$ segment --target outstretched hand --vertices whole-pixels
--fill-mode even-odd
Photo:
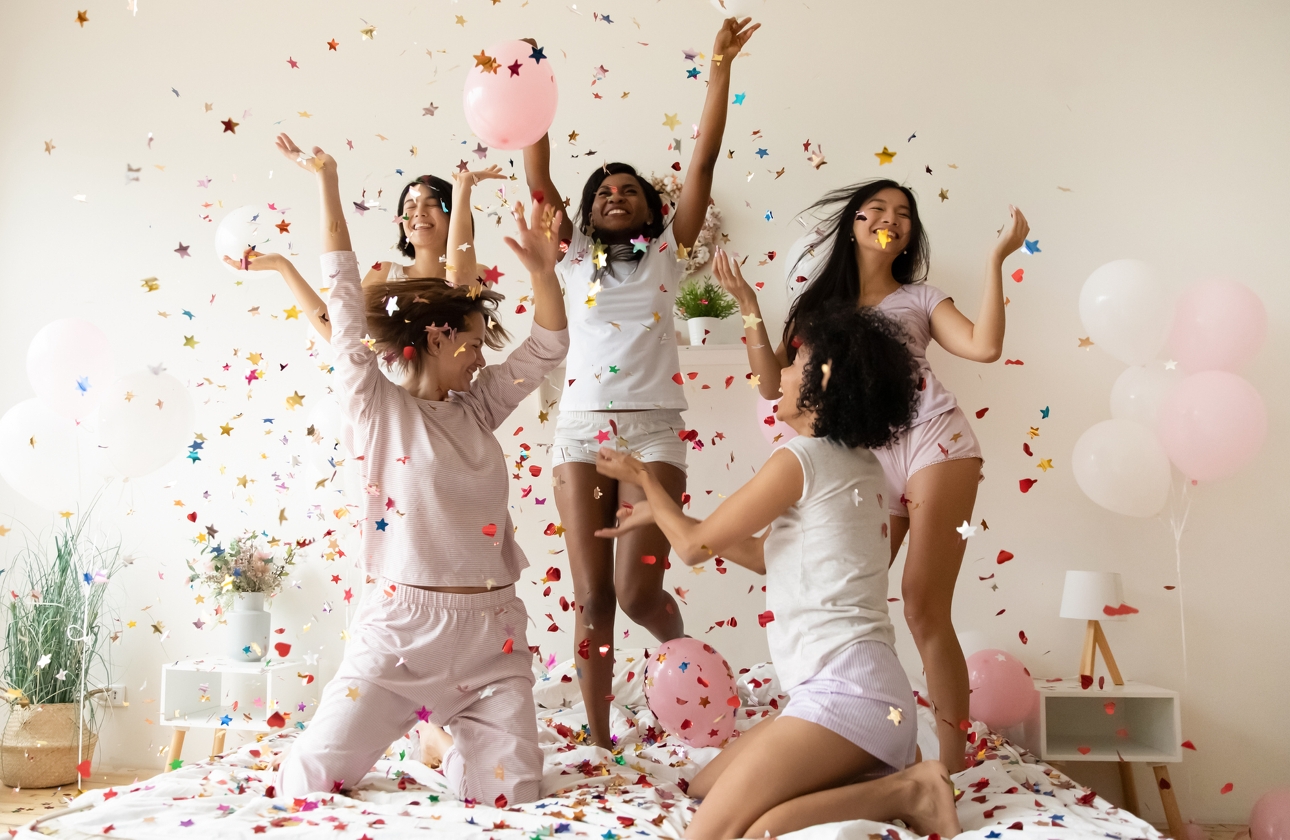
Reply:
[[[717,249],[716,255],[713,261],[713,270],[722,288],[736,300],[742,310],[750,309],[756,302],[756,293],[743,276],[737,261],[733,260],[724,249]]]
[[[1027,221],[1019,208],[1009,204],[1010,220],[1001,232],[998,240],[993,249],[993,254],[1000,262],[1009,255],[1022,247],[1030,229]]]
[[[239,270],[262,271],[266,270],[275,271],[281,271],[289,262],[283,255],[274,253],[261,253],[256,251],[254,247],[248,247],[244,251],[240,260],[226,255],[222,258],[224,262],[235,269]]]
[[[733,16],[724,21],[721,29],[717,34],[714,44],[713,56],[721,56],[723,62],[728,62],[736,56],[761,24],[754,24],[750,26],[751,18],[740,19]]]
[[[513,212],[518,226],[518,238],[504,237],[504,241],[532,274],[553,270],[561,255],[559,235],[563,214],[545,203],[535,203],[532,209],[530,222],[525,221],[523,203],[517,201]]]
[[[619,451],[607,446],[603,446],[598,450],[596,464],[597,472],[609,478],[637,485],[641,485],[645,477],[645,468],[642,462],[626,452]]]
[[[601,538],[615,538],[632,531],[655,523],[652,509],[648,501],[640,501],[633,505],[625,502],[621,503],[616,515],[617,523],[616,527],[599,529],[594,532],[594,536]]]
[[[329,172],[334,175],[337,170],[336,160],[317,146],[312,147],[312,154],[303,152],[286,133],[280,133],[275,140],[275,145],[284,156],[298,166],[310,172]]]
[[[452,176],[458,186],[469,189],[482,180],[493,179],[503,179],[507,178],[499,165],[493,165],[481,170],[470,170],[462,172],[454,172]]]

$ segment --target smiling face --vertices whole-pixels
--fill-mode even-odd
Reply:
[[[446,249],[449,221],[449,215],[443,212],[440,200],[428,185],[417,183],[409,187],[401,209],[403,218],[401,222],[404,234],[412,246],[417,249],[429,249],[440,252]]]
[[[440,389],[445,392],[450,391],[469,392],[475,373],[486,364],[482,351],[486,329],[484,316],[478,312],[472,312],[467,317],[468,329],[456,332],[452,337],[447,333],[440,333],[437,349],[427,355],[426,366],[433,370]]]
[[[591,211],[591,225],[599,232],[611,235],[639,232],[653,221],[653,216],[639,182],[635,176],[625,173],[608,175],[596,190]]]
[[[809,349],[805,344],[797,348],[793,364],[782,370],[780,379],[781,397],[776,414],[779,419],[792,427],[800,433],[809,434],[813,423],[813,413],[803,412],[799,406],[801,387],[806,365],[810,357]]]
[[[904,192],[894,188],[887,188],[876,193],[865,202],[857,212],[853,225],[853,235],[860,248],[876,250],[888,255],[893,259],[907,248],[912,234],[913,222],[910,204]]]

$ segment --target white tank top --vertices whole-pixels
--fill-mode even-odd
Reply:
[[[594,242],[576,227],[567,252],[556,271],[564,284],[570,341],[560,406],[561,411],[610,411],[636,409],[688,409],[683,387],[675,336],[673,309],[678,288],[685,275],[685,261],[677,261],[675,239],[670,225],[659,238],[650,241],[638,263],[614,263],[599,288],[595,288]]]

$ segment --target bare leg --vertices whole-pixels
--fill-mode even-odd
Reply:
[[[910,501],[910,541],[902,583],[906,622],[917,646],[927,678],[929,698],[935,712],[941,761],[952,774],[963,769],[966,735],[959,722],[968,720],[969,686],[966,663],[952,624],[952,600],[966,542],[956,530],[962,522],[971,520],[981,468],[980,458],[947,461],[926,467],[910,476],[906,491]]]
[[[724,749],[699,772],[690,783],[687,792],[690,797],[701,799],[706,797],[726,768],[769,730],[767,725],[776,718],[772,717],[764,720],[742,734],[729,746]]]
[[[555,500],[564,528],[575,592],[575,657],[580,687],[588,717],[592,742],[607,749],[612,747],[607,696],[612,692],[613,660],[613,629],[616,607],[613,548],[612,540],[594,537],[594,530],[614,525],[618,483],[597,474],[594,464],[568,462],[555,467]],[[603,646],[607,651],[603,657],[599,652]]]
[[[732,837],[742,837],[757,820],[777,806],[804,795],[848,783],[859,775],[876,769],[881,765],[878,760],[846,739],[823,726],[796,718],[781,716],[757,728],[763,730],[719,775],[685,832],[687,840],[727,840]]]
[[[898,773],[873,780],[805,795],[775,807],[756,821],[743,836],[749,838],[761,838],[768,834],[775,836],[824,823],[864,819],[885,823],[899,818],[921,836],[939,835],[943,838],[953,838],[961,832],[954,801],[953,785],[944,766],[939,761],[927,761],[912,766]]]
[[[657,526],[653,525],[622,535],[617,542],[615,580],[618,602],[629,617],[646,628],[661,643],[684,635],[683,620],[674,598],[663,588],[665,565],[671,549],[667,538]],[[675,501],[679,504],[686,487],[686,474],[671,464],[654,462],[645,464],[646,470],[664,486]],[[636,503],[644,500],[644,493],[638,485],[624,484],[618,486],[618,502]],[[643,562],[646,557],[655,558],[652,563]]]
[[[889,517],[890,554],[889,567],[893,564],[909,530],[910,522],[909,517],[892,514]]]

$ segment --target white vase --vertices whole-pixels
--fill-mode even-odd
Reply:
[[[239,593],[234,595],[233,608],[226,614],[227,630],[225,641],[225,654],[228,658],[240,661],[260,661],[268,655],[271,624],[271,613],[264,608],[264,593]]]
[[[691,346],[705,345],[707,339],[712,338],[721,320],[711,317],[695,317],[687,320]],[[718,343],[713,339],[712,344]]]

